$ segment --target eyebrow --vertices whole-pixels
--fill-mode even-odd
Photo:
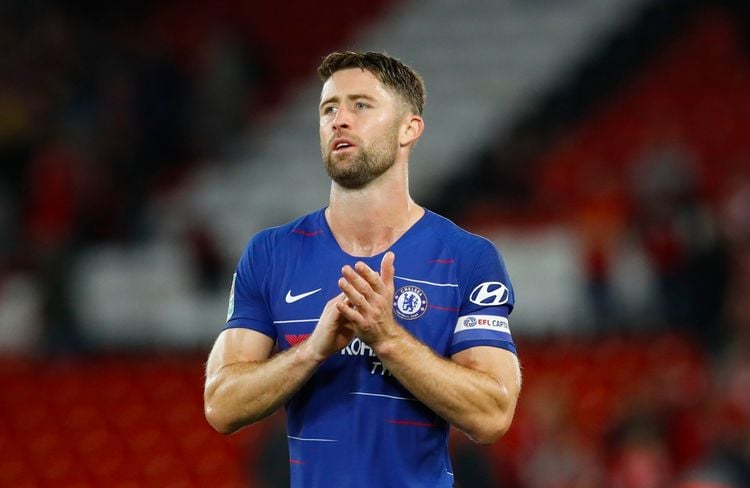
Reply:
[[[373,97],[366,94],[351,94],[346,97],[349,100],[364,99],[375,102],[377,100]],[[321,108],[326,104],[339,101],[339,96],[332,96],[325,100],[320,103],[319,108]]]

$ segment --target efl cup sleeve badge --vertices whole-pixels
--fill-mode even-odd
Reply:
[[[404,286],[397,290],[394,295],[393,304],[394,311],[398,317],[407,320],[413,320],[422,316],[426,311],[428,303],[427,298],[423,290],[418,287],[409,285],[410,286]]]

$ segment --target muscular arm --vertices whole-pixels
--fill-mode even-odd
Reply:
[[[493,443],[506,432],[511,423],[520,389],[520,373],[517,359],[514,354],[498,348],[482,346],[470,348],[460,352],[448,359],[439,356],[404,330],[402,329],[395,337],[375,348],[375,352],[389,371],[418,399],[436,413],[477,442],[483,444]]]
[[[519,364],[515,355],[507,351],[491,347],[473,347],[457,353],[450,360],[440,357],[395,322],[392,313],[393,281],[393,253],[387,253],[383,260],[380,276],[360,261],[354,268],[345,266],[338,284],[348,299],[337,304],[338,309],[352,324],[358,336],[372,347],[385,366],[413,395],[432,410],[479,443],[492,443],[506,432],[513,417],[521,383]]]
[[[273,344],[272,339],[256,331],[245,329],[229,329],[222,332],[210,353],[206,368],[206,379],[204,393],[204,407],[207,420],[219,432],[228,434],[270,415],[282,405],[312,374],[317,364],[311,357],[305,357],[296,347],[269,358]]]
[[[228,329],[222,332],[215,343],[207,361],[204,394],[204,408],[207,421],[218,431],[227,435],[268,416],[274,412],[290,398],[310,377],[323,360],[346,345],[353,336],[353,332],[334,306],[344,296],[338,296],[328,302],[311,337],[303,343],[271,357],[274,341],[261,333],[247,329]]]

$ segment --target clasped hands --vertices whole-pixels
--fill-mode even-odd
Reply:
[[[346,347],[356,335],[377,352],[378,346],[390,339],[395,339],[403,329],[395,321],[393,317],[394,276],[395,270],[394,265],[395,255],[391,252],[387,252],[381,262],[381,270],[379,274],[361,261],[356,263],[354,267],[347,265],[342,268],[342,274],[337,283],[342,292],[327,303],[315,329],[307,342],[318,360],[322,360]]]

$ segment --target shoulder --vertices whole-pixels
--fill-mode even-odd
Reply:
[[[472,302],[468,309],[463,309],[464,312],[498,306],[508,306],[501,313],[507,314],[514,308],[515,296],[508,272],[501,254],[495,244],[487,238],[467,231],[446,218],[432,212],[433,230],[434,236],[438,239],[442,239],[445,245],[449,250],[455,265],[455,270],[459,287],[465,299]],[[481,298],[474,295],[481,294]]]
[[[434,238],[441,240],[455,266],[455,270],[459,285],[467,292],[473,289],[479,284],[500,282],[509,290],[513,290],[502,255],[494,243],[485,237],[470,232],[454,223],[448,219],[430,211],[431,229]]]
[[[312,236],[324,232],[320,227],[320,220],[323,209],[319,209],[278,226],[265,228],[256,233],[249,241],[246,247],[245,254],[270,253],[277,249],[283,248],[306,237]]]
[[[486,253],[495,254],[498,252],[495,244],[485,237],[472,233],[445,217],[429,210],[426,210],[429,221],[429,227],[433,238],[440,240],[454,255],[464,258],[469,258],[473,256],[476,260],[482,255]]]

